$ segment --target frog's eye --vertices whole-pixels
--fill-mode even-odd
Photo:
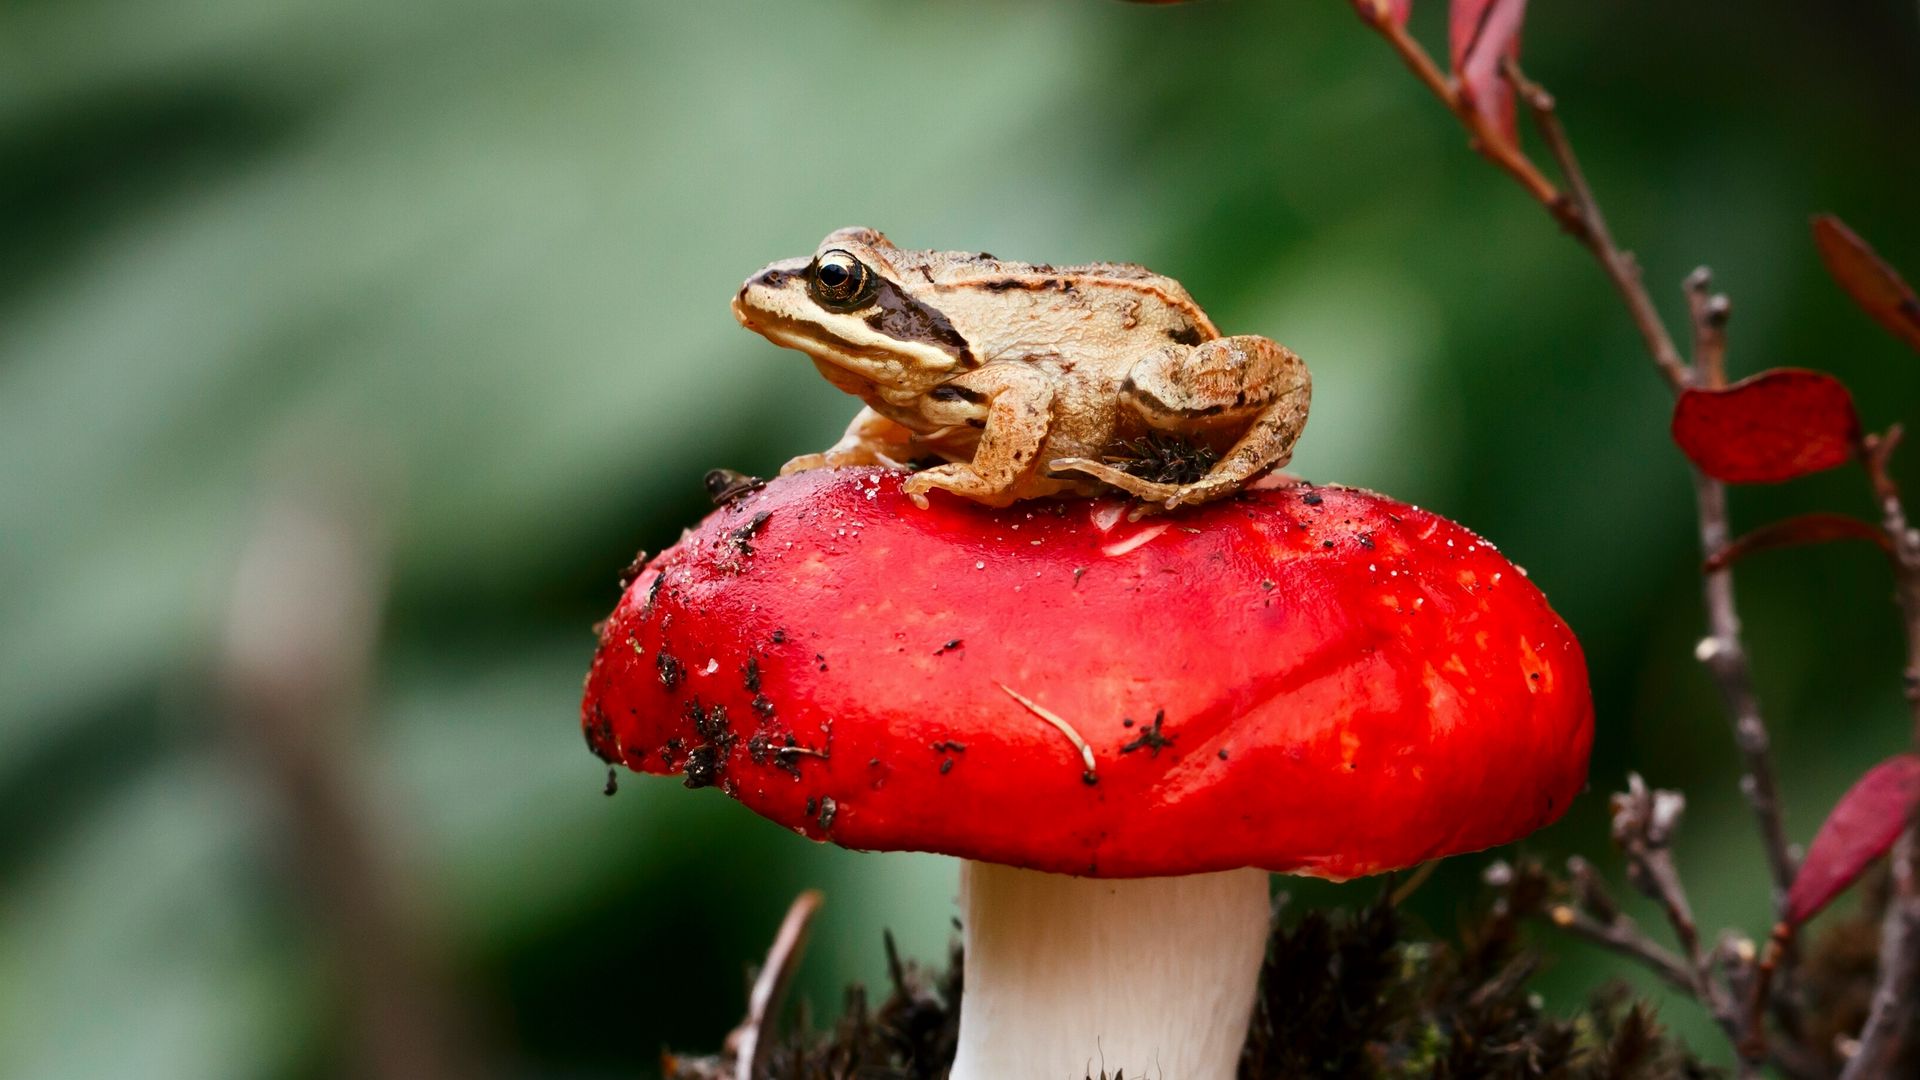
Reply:
[[[843,311],[853,310],[863,305],[870,299],[873,276],[871,271],[853,255],[843,250],[835,249],[824,253],[815,260],[810,279],[811,291],[816,301],[829,309]]]

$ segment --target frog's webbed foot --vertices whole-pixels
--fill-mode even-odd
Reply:
[[[841,439],[832,447],[823,452],[798,456],[788,461],[780,470],[780,475],[823,468],[861,466],[904,467],[894,454],[910,455],[912,448],[912,433],[903,427],[882,417],[871,408],[863,408],[856,416]]]
[[[924,470],[908,478],[901,489],[923,510],[929,506],[925,493],[939,488],[988,506],[1005,507],[1018,500],[1022,477],[1031,469],[1045,442],[1050,425],[1053,390],[1049,382],[1032,368],[1016,364],[991,363],[951,382],[986,403],[978,442],[970,462],[952,462]]]
[[[980,474],[973,465],[965,463],[948,463],[923,470],[912,475],[902,485],[902,490],[919,509],[929,509],[927,493],[936,489],[945,490],[988,506],[1004,507],[1016,501],[1009,488],[993,479]]]
[[[864,466],[877,466],[898,469],[906,466],[873,447],[861,446],[843,449],[837,447],[824,452],[803,455],[792,458],[781,467],[780,475],[784,476],[799,472],[825,468]]]

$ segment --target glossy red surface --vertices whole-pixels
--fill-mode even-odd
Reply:
[[[941,495],[923,512],[900,496],[898,473],[844,469],[784,477],[719,509],[637,576],[604,626],[582,710],[589,744],[607,760],[720,788],[762,815],[811,837],[861,849],[933,851],[1043,870],[1098,876],[1150,876],[1246,867],[1350,878],[1514,840],[1557,818],[1584,784],[1593,721],[1585,664],[1575,638],[1520,569],[1462,526],[1366,491],[1304,485],[1270,488],[1179,514],[1128,524],[1113,503],[1031,502],[998,511]],[[1085,740],[1095,763],[1091,778],[1071,738],[1014,695],[1058,718]]]

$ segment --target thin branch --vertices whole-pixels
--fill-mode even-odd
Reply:
[[[1549,205],[1558,220],[1569,215],[1579,224],[1568,231],[1593,254],[1625,302],[1651,356],[1669,386],[1676,394],[1689,383],[1689,373],[1676,345],[1644,285],[1638,261],[1615,244],[1603,214],[1558,117],[1554,99],[1544,88],[1525,77],[1515,62],[1508,61],[1505,72],[1559,166],[1570,193],[1570,207],[1565,211]]]
[[[1467,131],[1471,147],[1524,187],[1533,198],[1551,210],[1564,204],[1564,198],[1553,183],[1501,132],[1488,126],[1485,120],[1460,94],[1457,82],[1443,73],[1430,55],[1408,31],[1365,0],[1356,0],[1354,6],[1364,22],[1385,38],[1409,69],[1456,117]]]
[[[1700,999],[1715,1005],[1720,989],[1712,978],[1708,956],[1701,946],[1697,926],[1668,845],[1685,807],[1685,799],[1678,792],[1649,789],[1638,774],[1629,775],[1629,791],[1613,796],[1612,836],[1627,859],[1630,883],[1660,906],[1683,950],[1691,987]]]
[[[1705,295],[1711,278],[1698,270],[1689,280],[1690,308],[1694,317],[1695,365],[1687,366],[1645,288],[1636,260],[1617,247],[1556,112],[1553,97],[1509,62],[1507,74],[1561,168],[1571,194],[1572,211],[1584,226],[1572,232],[1593,254],[1621,294],[1658,370],[1675,394],[1692,385],[1721,386],[1725,379],[1724,327],[1731,308],[1724,298]],[[1744,646],[1730,572],[1723,569],[1705,574],[1703,589],[1709,632],[1698,654],[1718,683],[1745,769],[1741,784],[1757,822],[1772,878],[1776,908],[1782,901],[1796,869],[1785,836],[1770,749],[1770,737],[1759,710]],[[1703,553],[1708,559],[1732,540],[1724,484],[1693,471],[1698,525]]]
[[[747,1016],[729,1039],[735,1058],[735,1080],[753,1080],[763,1074],[772,1041],[766,1036],[776,1023],[807,941],[812,920],[823,900],[819,890],[807,890],[798,895],[789,908],[750,991]]]
[[[1622,299],[1660,376],[1676,396],[1694,386],[1717,387],[1725,384],[1725,327],[1731,308],[1726,298],[1710,292],[1710,276],[1702,269],[1687,279],[1692,334],[1693,362],[1688,364],[1647,290],[1636,258],[1618,247],[1556,110],[1554,98],[1508,58],[1502,69],[1557,164],[1565,191],[1543,176],[1512,141],[1492,131],[1416,41],[1387,15],[1386,5],[1353,0],[1364,21],[1387,40],[1414,73],[1466,128],[1474,147],[1515,180],[1593,255]],[[1709,632],[1696,652],[1718,685],[1743,762],[1742,790],[1758,823],[1778,910],[1797,869],[1783,826],[1768,734],[1755,694],[1729,571],[1720,567],[1705,574],[1702,590]],[[1715,959],[1701,948],[1698,930],[1663,840],[1653,836],[1669,828],[1681,805],[1676,794],[1667,803],[1647,793],[1637,780],[1627,808],[1641,817],[1620,838],[1634,883],[1660,904],[1687,956],[1682,968],[1689,986],[1742,1050],[1741,1075],[1758,1075],[1748,1028],[1754,1024],[1740,1008],[1732,987],[1748,985],[1736,966],[1752,967],[1753,958],[1728,958],[1729,978],[1724,984],[1715,977]],[[1696,511],[1703,556],[1710,559],[1731,541],[1725,487],[1694,470]],[[1655,952],[1650,962],[1645,940],[1622,936],[1617,918],[1582,921],[1573,909],[1565,926],[1653,965],[1663,978],[1674,978]],[[1916,708],[1916,734],[1920,738],[1920,573],[1915,574],[1909,623],[1912,628],[1908,689]],[[1796,1076],[1809,1071],[1798,1046],[1774,1051],[1776,1060]],[[1772,1002],[1790,1032],[1799,1026],[1790,1000]],[[1754,981],[1762,1001],[1767,988]]]
[[[1912,1028],[1913,988],[1920,983],[1920,869],[1915,868],[1920,851],[1912,824],[1897,844],[1892,860],[1893,892],[1881,928],[1880,966],[1868,1017],[1862,1028],[1856,1050],[1840,1074],[1840,1080],[1863,1080],[1891,1075],[1903,1051],[1904,1035]]]
[[[1903,1053],[1905,1037],[1913,1026],[1914,986],[1920,982],[1920,818],[1910,820],[1891,857],[1893,892],[1882,927],[1879,970],[1868,1017],[1860,1033],[1858,1049],[1842,1072],[1842,1080],[1888,1075]],[[1862,458],[1883,512],[1883,525],[1894,547],[1897,593],[1907,639],[1905,687],[1913,718],[1912,744],[1920,748],[1920,535],[1909,524],[1898,487],[1887,466],[1902,434],[1898,425],[1883,435],[1864,440]]]
[[[1605,922],[1569,904],[1559,904],[1547,909],[1547,919],[1560,929],[1639,963],[1674,988],[1690,994],[1695,992],[1694,974],[1684,961],[1646,935],[1633,920],[1624,916]]]
[[[1913,529],[1905,512],[1899,488],[1889,469],[1891,456],[1903,437],[1903,429],[1896,425],[1883,435],[1867,437],[1862,446],[1862,459],[1882,511],[1882,525],[1893,546],[1898,602],[1902,614],[1907,643],[1906,665],[1903,673],[1905,692],[1913,718],[1913,743],[1920,748],[1920,534]]]
[[[339,990],[349,1011],[354,1074],[385,1080],[468,1080],[493,1072],[479,1030],[453,988],[433,931],[437,923],[422,898],[360,758],[358,738],[383,592],[377,546],[325,497],[284,498],[265,514],[236,569],[220,671],[237,742],[281,806],[286,834],[281,845],[298,875],[318,933],[338,966]]]
[[[1759,827],[1773,887],[1775,909],[1780,907],[1797,869],[1786,839],[1775,774],[1771,759],[1771,740],[1754,691],[1749,660],[1743,642],[1730,568],[1708,571],[1702,580],[1709,634],[1700,642],[1695,655],[1711,672],[1732,722],[1735,744],[1743,759],[1744,773],[1739,783]],[[1724,485],[1695,470],[1693,476],[1702,556],[1709,559],[1732,541]]]
[[[1725,356],[1726,346],[1726,329],[1731,313],[1731,301],[1725,294],[1712,292],[1712,272],[1703,265],[1693,271],[1684,282],[1694,332],[1693,349],[1693,367],[1698,385],[1710,388],[1720,388],[1726,384]]]

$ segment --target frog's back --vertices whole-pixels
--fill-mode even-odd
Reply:
[[[985,253],[929,252],[926,277],[943,289],[1005,295],[1024,292],[1072,298],[1094,314],[1107,316],[1126,330],[1138,325],[1162,327],[1173,340],[1194,343],[1220,336],[1208,317],[1180,283],[1138,264],[1102,262],[1063,266],[1024,263],[998,259]]]

